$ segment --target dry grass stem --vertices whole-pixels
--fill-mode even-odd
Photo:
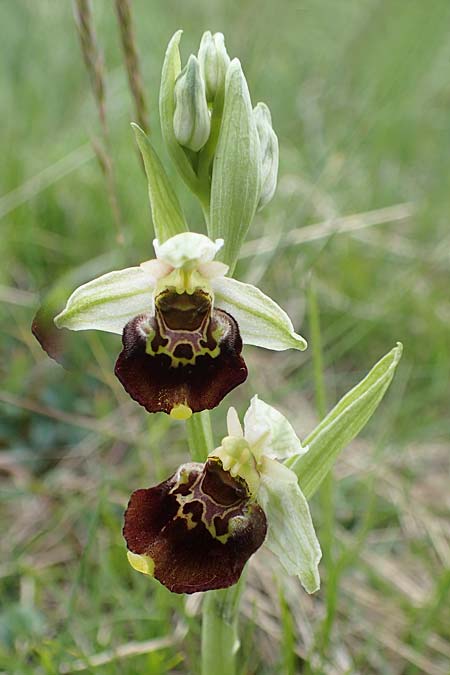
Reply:
[[[149,132],[148,112],[145,97],[135,36],[131,13],[132,9],[130,0],[115,0],[116,11],[118,20],[129,85],[132,96],[134,101],[137,120],[141,128],[147,133]]]
[[[383,224],[407,220],[412,217],[415,211],[415,205],[411,203],[403,203],[375,210],[353,214],[348,216],[330,218],[324,221],[312,224],[304,227],[291,230],[278,243],[279,248],[295,246],[341,233],[352,232]],[[272,251],[274,246],[274,237],[267,236],[245,243],[241,250],[240,257],[245,258]],[[277,231],[277,227],[273,224],[273,230]]]
[[[74,5],[75,20],[79,37],[82,54],[89,76],[99,117],[102,134],[102,143],[93,140],[94,150],[105,178],[110,204],[117,230],[118,242],[123,244],[122,219],[114,173],[112,156],[110,152],[109,133],[106,114],[106,95],[105,72],[103,56],[98,44],[94,24],[90,0],[75,0]]]

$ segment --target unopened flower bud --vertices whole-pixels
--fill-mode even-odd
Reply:
[[[222,33],[215,33],[213,36],[210,31],[206,31],[202,37],[198,54],[198,58],[202,75],[204,79],[206,87],[206,97],[209,102],[213,101],[218,91],[223,90],[226,72],[230,61],[224,42],[224,37]]]
[[[272,127],[272,122],[269,107],[260,101],[254,109],[254,115],[260,143],[261,161],[261,193],[258,205],[258,210],[260,210],[269,203],[273,196],[276,188],[279,159],[279,150],[277,137]]]
[[[205,84],[200,69],[199,61],[195,56],[191,55],[186,66],[180,74],[175,84],[175,107],[173,123],[175,136],[180,145],[197,152],[203,147],[209,138],[210,130],[210,115],[206,99]]]

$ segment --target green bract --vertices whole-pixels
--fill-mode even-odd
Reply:
[[[226,77],[223,114],[217,146],[214,157],[211,190],[210,221],[208,230],[211,237],[221,237],[225,239],[225,245],[221,257],[233,270],[242,244],[255,214],[261,192],[261,163],[259,139],[247,84],[239,61],[235,58],[229,66]]]
[[[188,230],[178,199],[172,187],[162,164],[145,132],[137,124],[132,124],[136,139],[143,159],[148,182],[149,195],[155,234],[157,239],[162,242],[174,235]]]
[[[304,444],[309,449],[305,455],[294,458],[288,459],[286,463],[297,475],[301,486],[306,496],[310,498],[314,493],[331,468],[342,449],[358,434],[368,421],[378,406],[391,382],[402,353],[402,344],[398,343],[395,347],[379,361],[362,381],[346,394],[310,435],[306,438]]]

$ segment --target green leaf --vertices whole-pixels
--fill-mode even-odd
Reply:
[[[140,150],[142,155],[148,180],[148,188],[153,221],[156,239],[161,243],[173,236],[188,230],[179,202],[161,162],[144,131],[137,124],[131,123]]]
[[[179,50],[179,44],[183,30],[178,30],[171,39],[168,45],[163,66],[161,80],[159,104],[162,135],[170,155],[179,173],[188,186],[194,193],[198,195],[200,191],[200,183],[193,169],[185,151],[179,144],[175,136],[174,129],[175,95],[175,83],[177,78],[181,71],[181,62]]]
[[[398,344],[377,363],[363,380],[344,396],[328,415],[323,419],[317,427],[305,440],[303,445],[310,447],[304,455],[293,460],[287,460],[286,465],[296,473],[301,488],[307,499],[313,495],[331,468],[340,452],[363,428],[377,408],[391,382],[402,353],[402,343]]]
[[[226,77],[225,97],[222,122],[213,165],[209,234],[211,238],[222,237],[225,241],[225,245],[219,257],[229,266],[232,274],[241,247],[254,216],[261,192],[260,159],[260,145],[247,84],[239,61],[235,58],[229,66]]]

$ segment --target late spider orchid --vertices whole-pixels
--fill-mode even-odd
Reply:
[[[312,593],[320,587],[318,568],[321,554],[306,499],[300,489],[297,477],[282,461],[299,457],[306,452],[288,421],[281,413],[255,396],[245,416],[243,430],[234,407],[228,411],[228,436],[222,440],[221,446],[210,453],[206,462],[184,464],[167,480],[152,488],[138,490],[132,494],[126,513],[123,533],[127,543],[129,563],[137,570],[154,577],[173,592],[186,593],[224,588],[236,583],[248,558],[265,542],[278,558],[288,574],[297,575],[307,592]]]
[[[226,394],[246,379],[247,369],[241,354],[242,342],[275,350],[306,347],[306,341],[295,333],[289,317],[277,304],[255,287],[226,277],[228,266],[213,259],[224,242],[220,239],[213,241],[203,234],[186,232],[174,236],[163,243],[154,240],[156,257],[137,266],[108,273],[77,288],[70,297],[64,309],[54,320],[57,327],[75,330],[95,329],[122,334],[123,348],[115,365],[115,373],[130,396],[151,412],[165,412],[179,419],[188,418],[192,413],[216,407]],[[35,323],[34,334],[46,348],[46,332]]]

